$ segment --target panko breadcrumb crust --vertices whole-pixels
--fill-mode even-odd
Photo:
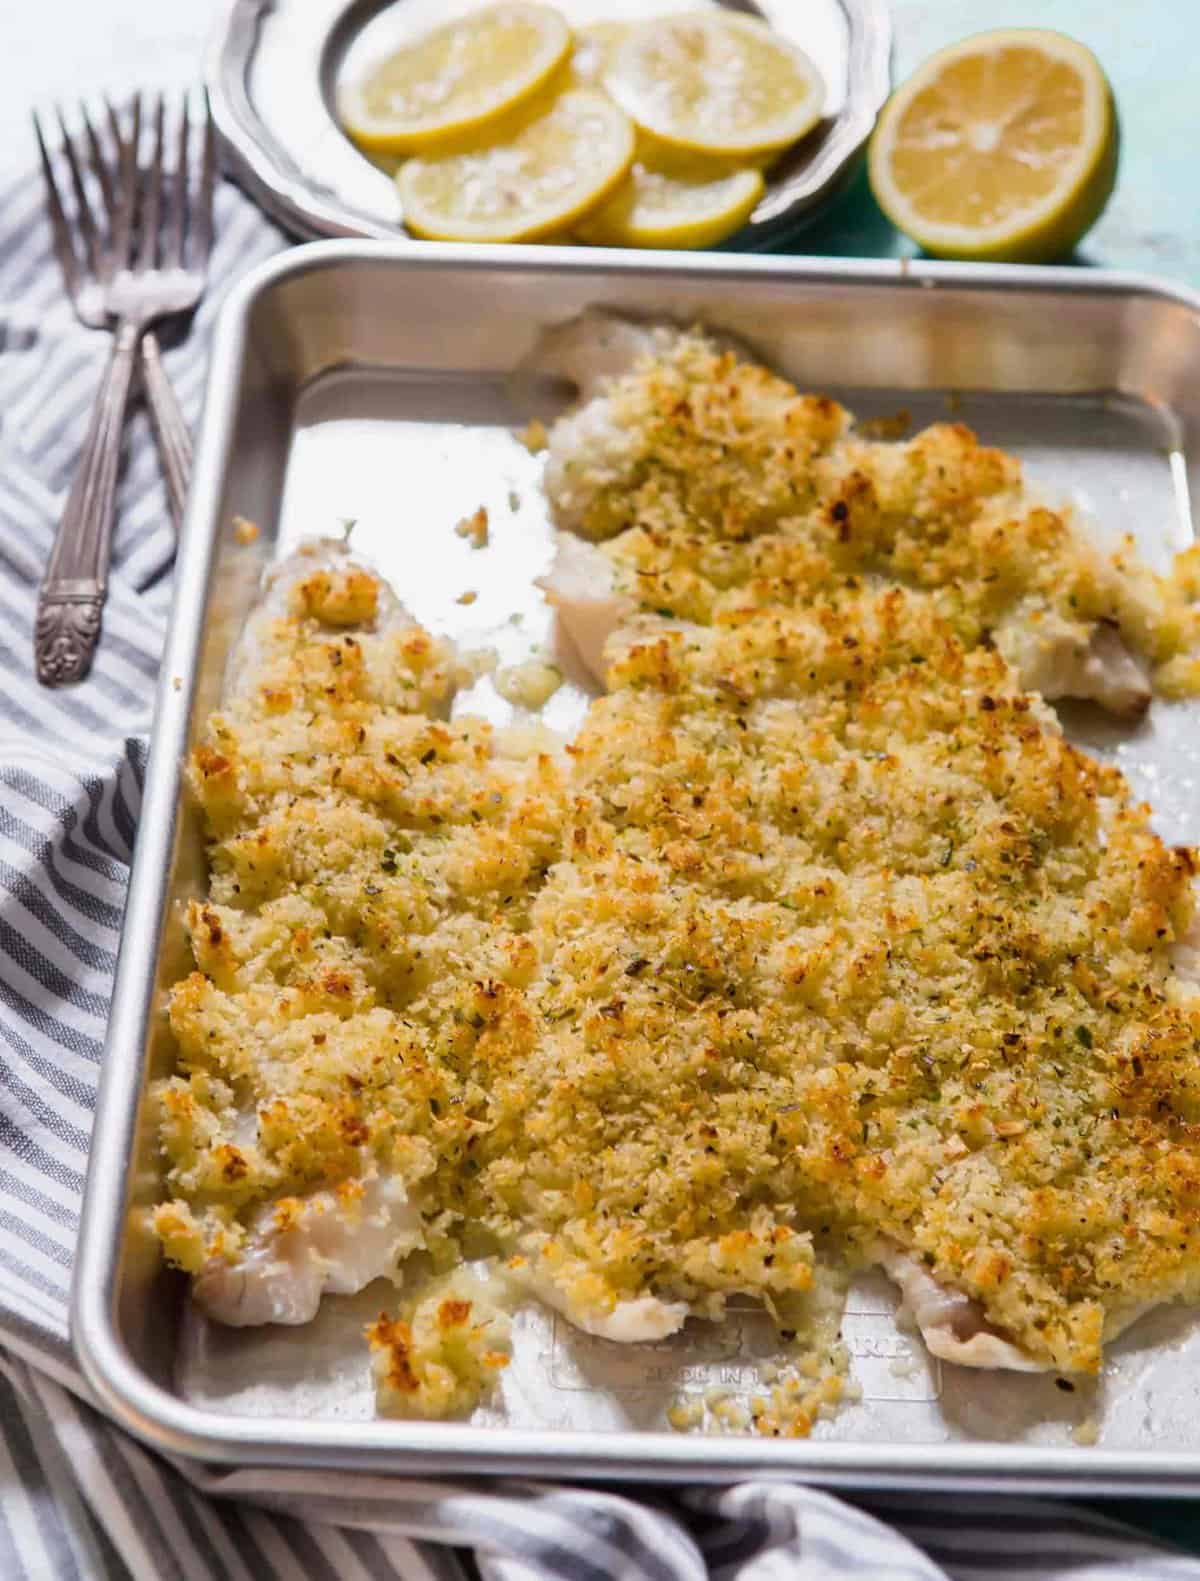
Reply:
[[[1194,919],[1194,853],[1164,846],[1118,772],[1069,745],[1041,697],[1022,689],[997,633],[1034,617],[1114,621],[1167,685],[1190,685],[1191,587],[1092,548],[1053,511],[1022,511],[1018,465],[952,425],[891,446],[856,438],[842,409],[695,341],[702,368],[660,360],[616,387],[630,431],[650,446],[617,485],[587,484],[583,524],[639,587],[644,614],[567,753],[505,758],[483,720],[441,718],[454,685],[453,653],[422,630],[381,620],[378,579],[350,563],[300,574],[283,615],[259,616],[254,671],[204,731],[189,770],[210,834],[211,892],[187,914],[197,968],[170,997],[178,1072],[156,1089],[167,1187],[156,1221],[168,1257],[188,1271],[240,1254],[254,1213],[329,1186],[352,1194],[369,1164],[403,1179],[423,1211],[428,1249],[444,1267],[481,1250],[532,1260],[576,1315],[598,1315],[648,1292],[715,1319],[732,1293],[762,1298],[783,1329],[797,1329],[822,1259],[866,1265],[885,1239],[979,1302],[989,1321],[1033,1358],[1065,1371],[1096,1372],[1106,1334],[1148,1304],[1200,1298],[1200,1003],[1175,966]],[[466,1408],[496,1365],[436,1308],[374,1326],[385,1388],[425,1415]]]
[[[1039,687],[1050,657],[1087,644],[1098,623],[1112,627],[1149,668],[1162,695],[1191,695],[1200,683],[1194,585],[1200,550],[1184,555],[1174,576],[1159,576],[1138,561],[1130,538],[1106,553],[1063,512],[1036,502],[1014,457],[982,444],[963,423],[935,423],[903,444],[867,438],[843,407],[825,396],[800,395],[785,379],[694,332],[671,337],[593,400],[558,422],[550,435],[545,484],[558,521],[600,544],[615,568],[617,589],[648,613],[707,624],[761,605],[805,605],[857,582],[929,591],[939,614],[964,645],[993,644]]]

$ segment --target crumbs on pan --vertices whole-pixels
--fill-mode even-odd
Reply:
[[[542,707],[563,684],[563,672],[557,664],[543,659],[531,658],[518,665],[499,669],[494,676],[494,684],[498,694],[511,704],[533,711]]]
[[[548,442],[548,434],[544,424],[540,419],[534,418],[521,432],[518,437],[525,448],[532,454],[537,454],[545,450]]]
[[[483,548],[489,543],[489,514],[486,507],[481,505],[469,516],[462,518],[456,525],[454,530],[457,536],[467,539],[474,548]]]
[[[246,518],[236,515],[233,519],[233,534],[237,542],[243,546],[247,546],[255,542],[260,536],[260,529],[256,523]]]
[[[380,1407],[390,1415],[409,1417],[440,1418],[463,1416],[491,1397],[510,1358],[510,1319],[493,1301],[486,1284],[462,1268],[434,1283],[434,1287],[415,1302],[402,1303],[395,1318],[384,1313],[366,1330]]]
[[[861,1399],[861,1390],[847,1382],[848,1357],[843,1353],[819,1360],[811,1355],[798,1362],[762,1369],[763,1389],[744,1398],[720,1386],[674,1401],[666,1413],[669,1426],[680,1432],[697,1430],[743,1434],[749,1431],[764,1437],[808,1437],[818,1420],[832,1420],[841,1401]]]

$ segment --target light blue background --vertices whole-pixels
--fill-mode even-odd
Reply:
[[[1096,53],[1113,84],[1121,125],[1121,160],[1116,188],[1105,214],[1079,248],[1078,262],[1164,275],[1200,287],[1200,0],[1033,0],[1020,7],[997,0],[893,0],[893,83],[899,83],[932,51],[969,34],[994,27],[1025,25],[1056,28],[1083,41]],[[913,245],[893,230],[874,205],[862,172],[817,220],[771,250],[839,256],[900,256],[916,252]]]

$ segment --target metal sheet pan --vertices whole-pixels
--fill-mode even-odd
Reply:
[[[865,1398],[800,1442],[676,1435],[660,1430],[666,1401],[693,1388],[752,1389],[766,1339],[753,1311],[738,1312],[720,1331],[696,1324],[662,1347],[617,1348],[583,1337],[533,1309],[521,1316],[502,1406],[463,1424],[375,1421],[361,1348],[343,1342],[387,1295],[330,1300],[316,1326],[294,1333],[212,1331],[191,1318],[183,1281],[163,1268],[145,1218],[158,1186],[141,1104],[147,1078],[169,1060],[161,993],[188,963],[177,919],[181,900],[203,880],[199,833],[181,797],[180,765],[194,728],[217,699],[225,656],[270,558],[355,516],[354,545],[379,565],[417,616],[437,629],[500,646],[507,660],[554,640],[549,614],[529,585],[549,550],[534,461],[512,435],[525,401],[553,401],[556,392],[510,379],[545,329],[593,305],[708,324],[741,336],[801,386],[838,394],[863,416],[909,408],[916,423],[953,411],[1020,455],[1046,490],[1074,497],[1106,533],[1132,529],[1152,561],[1190,542],[1200,455],[1200,298],[1145,279],[1079,271],[582,252],[549,248],[408,247],[344,242],[303,247],[259,269],[228,302],[218,332],[162,678],[95,1130],[76,1285],[73,1337],[86,1373],[114,1416],[159,1449],[225,1462],[648,1479],[796,1475],[838,1485],[936,1485],[1192,1494],[1200,1491],[1200,1313],[1163,1309],[1123,1336],[1098,1384],[1064,1395],[1051,1380],[938,1369],[895,1324],[887,1284],[865,1281],[854,1290],[844,1328]],[[1199,838],[1200,723],[1193,708],[1158,705],[1132,735],[1077,717],[1067,724],[1094,749],[1117,758],[1171,840]],[[492,545],[476,554],[449,528],[482,501],[492,507]],[[263,536],[248,549],[229,530],[235,512],[257,520]],[[503,702],[483,684],[467,701],[502,718]],[[554,701],[566,725],[585,697],[570,686]],[[1083,1448],[1073,1436],[1094,1419],[1100,1443]]]
[[[264,208],[289,229],[301,235],[403,237],[398,196],[390,174],[359,151],[342,130],[335,113],[336,84],[356,76],[401,42],[456,14],[476,7],[480,0],[231,0],[210,51],[207,75],[214,116],[230,170]],[[817,127],[769,173],[766,193],[732,245],[749,249],[766,245],[810,216],[849,176],[889,90],[890,21],[884,0],[809,0],[800,8],[791,0],[688,0],[663,2],[663,12],[718,4],[759,16],[810,54],[827,85],[826,111]],[[644,0],[556,0],[573,27],[604,19],[636,20],[648,14]]]

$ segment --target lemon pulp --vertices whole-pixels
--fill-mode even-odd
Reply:
[[[559,13],[547,5],[512,0],[478,10],[445,24],[396,51],[341,95],[340,114],[347,131],[361,146],[373,152],[407,154],[482,129],[533,95],[566,58],[571,48],[571,32]]]
[[[669,145],[711,154],[738,157],[781,148],[809,132],[819,117],[825,90],[815,66],[802,51],[753,19],[715,11],[678,14],[636,25],[616,48],[605,76],[606,87],[638,125]]]
[[[631,27],[631,23],[612,20],[595,22],[579,28],[575,33],[571,69],[578,83],[602,87],[617,50],[627,37]]]
[[[576,88],[567,90],[520,121],[504,140],[446,154],[412,158],[402,167],[397,178],[406,224],[416,235],[443,240],[509,241],[535,239],[562,230],[599,202],[621,181],[632,163],[635,145],[633,128],[628,118],[607,96],[594,89]]]

